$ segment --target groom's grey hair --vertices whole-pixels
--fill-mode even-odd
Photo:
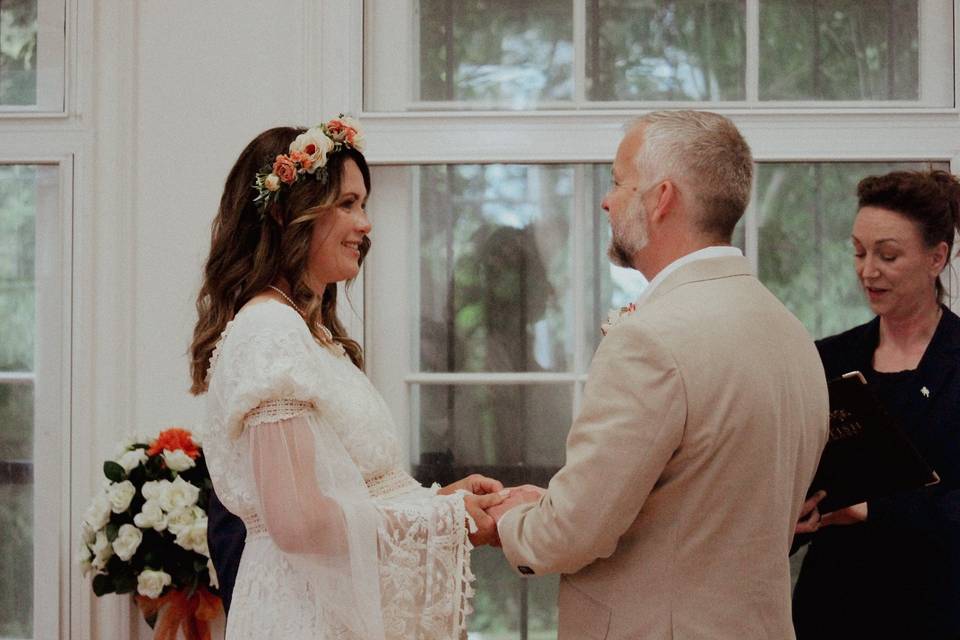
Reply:
[[[668,179],[677,184],[681,191],[693,196],[693,210],[689,212],[698,231],[709,237],[730,242],[735,227],[745,211],[749,201],[753,174],[753,162],[750,148],[731,120],[716,113],[687,110],[651,112],[626,125],[628,133],[642,128],[642,144],[634,160],[641,174],[656,182]]]

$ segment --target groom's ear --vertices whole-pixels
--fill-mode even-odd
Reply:
[[[660,182],[650,191],[648,197],[653,201],[648,211],[648,217],[651,222],[662,223],[669,217],[676,212],[679,201],[679,191],[674,183],[668,179]]]

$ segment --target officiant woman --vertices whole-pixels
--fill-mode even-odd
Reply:
[[[858,185],[859,209],[851,232],[856,274],[876,317],[871,322],[819,341],[818,346],[828,380],[854,369],[862,372],[888,412],[900,423],[908,437],[942,479],[938,485],[896,494],[824,515],[818,531],[814,534],[794,592],[794,619],[798,638],[883,638],[940,639],[960,637],[960,319],[945,305],[946,293],[941,275],[950,262],[955,232],[960,221],[960,182],[945,171],[897,172],[864,178]]]

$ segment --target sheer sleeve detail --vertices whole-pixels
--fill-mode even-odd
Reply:
[[[277,422],[302,415],[313,408],[313,403],[306,401],[287,399],[280,399],[262,402],[244,416],[245,426],[250,427],[272,422]]]

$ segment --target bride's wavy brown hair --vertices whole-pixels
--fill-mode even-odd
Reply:
[[[207,371],[214,348],[227,324],[248,301],[282,278],[291,286],[291,297],[304,312],[308,328],[317,340],[325,340],[319,328],[321,322],[329,328],[336,342],[340,343],[356,366],[363,367],[363,355],[359,344],[350,338],[336,315],[337,285],[330,282],[319,296],[306,285],[309,249],[313,226],[318,218],[328,213],[339,195],[345,162],[352,159],[360,169],[368,194],[371,186],[369,169],[362,154],[351,148],[342,149],[328,158],[326,181],[303,176],[290,186],[285,186],[281,197],[262,215],[253,201],[256,194],[253,188],[256,173],[278,155],[287,153],[290,143],[306,129],[279,126],[261,133],[246,146],[228,175],[217,215],[212,224],[211,247],[196,304],[198,316],[190,349],[191,363],[191,394],[201,394],[207,390]],[[370,241],[365,235],[360,246],[360,264],[370,249]]]

